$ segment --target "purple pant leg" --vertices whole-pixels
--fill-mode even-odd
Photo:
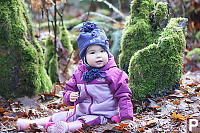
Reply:
[[[95,125],[105,124],[103,123],[107,122],[108,119],[103,116],[93,115],[87,115],[79,117],[78,116],[78,120],[82,120],[87,124],[91,126],[97,126]]]
[[[52,115],[52,122],[65,121],[68,117],[72,115],[74,111],[74,109],[70,109],[69,111],[63,111],[56,113]],[[72,122],[77,120],[77,115],[76,113],[73,117],[69,118],[68,122]]]

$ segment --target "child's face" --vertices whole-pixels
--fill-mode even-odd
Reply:
[[[89,66],[97,68],[100,68],[107,64],[108,60],[108,54],[101,46],[97,45],[92,45],[88,47],[86,53],[86,60]]]

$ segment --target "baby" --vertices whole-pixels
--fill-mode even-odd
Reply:
[[[133,106],[131,100],[132,93],[128,86],[128,78],[127,74],[118,68],[114,60],[114,58],[109,52],[109,45],[108,40],[104,31],[98,28],[95,23],[89,22],[85,22],[80,30],[81,32],[77,40],[78,41],[79,53],[81,60],[79,63],[78,68],[74,73],[72,77],[66,84],[66,89],[63,94],[64,100],[67,105],[76,105],[74,110],[60,112],[53,115],[53,116],[40,119],[32,120],[28,120],[20,119],[17,121],[19,130],[23,130],[27,128],[29,124],[34,123],[38,125],[46,126],[47,132],[54,132],[58,133],[73,132],[77,130],[82,128],[83,123],[92,126],[103,124],[110,119],[114,122],[127,121],[133,121]]]

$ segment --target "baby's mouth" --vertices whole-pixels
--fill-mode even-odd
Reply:
[[[103,61],[100,60],[95,63],[99,64],[97,63],[102,63]]]

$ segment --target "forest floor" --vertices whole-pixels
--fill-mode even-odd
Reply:
[[[196,119],[200,118],[200,71],[196,71],[192,72],[189,71],[182,76],[181,80],[180,89],[176,90],[171,94],[167,96],[159,98],[149,98],[142,102],[141,108],[137,108],[137,110],[134,114],[134,120],[136,121],[137,125],[135,129],[127,128],[127,124],[117,123],[108,122],[103,125],[94,127],[86,126],[82,129],[76,132],[84,132],[88,133],[95,132],[111,133],[144,132],[179,132],[183,133],[187,131],[188,122],[190,118]],[[45,94],[41,94],[32,98],[24,97],[22,98],[6,100],[0,97],[0,132],[17,132],[16,127],[16,120],[19,118],[23,118],[34,119],[52,115],[54,113],[59,111],[72,109],[73,107],[69,106],[65,106],[61,94],[63,85],[57,85],[56,87],[58,93],[54,94],[55,93]],[[42,127],[38,127],[33,124],[30,128],[24,132],[45,132],[45,129]]]
[[[180,85],[178,89],[173,91],[173,93],[164,97],[148,98],[143,101],[133,101],[134,107],[134,119],[137,124],[135,128],[128,128],[126,124],[120,123],[116,123],[108,122],[102,125],[98,126],[90,126],[84,125],[84,128],[76,132],[92,133],[95,132],[108,133],[147,132],[151,133],[154,132],[177,132],[186,133],[189,125],[189,121],[191,118],[196,119],[200,118],[200,65],[193,64],[190,60],[184,58],[184,71],[188,71],[183,74],[180,80]],[[16,120],[19,118],[33,119],[45,117],[50,116],[54,113],[61,111],[66,111],[75,107],[71,106],[66,106],[63,102],[62,93],[65,89],[65,83],[55,85],[51,93],[46,93],[40,94],[31,98],[27,97],[6,100],[0,96],[0,132],[17,132],[16,125]],[[24,132],[45,132],[45,129],[42,127],[38,127],[34,124]],[[73,70],[77,68],[77,60],[76,64],[72,63],[72,67],[68,72],[68,79],[73,72]]]

